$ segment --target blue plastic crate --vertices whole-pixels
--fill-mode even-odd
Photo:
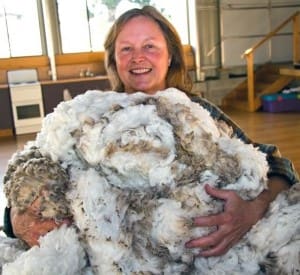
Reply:
[[[300,111],[300,93],[286,93],[288,94],[281,93],[277,93],[275,94],[271,94],[265,95],[261,97],[263,105],[263,110],[269,112],[287,112]]]

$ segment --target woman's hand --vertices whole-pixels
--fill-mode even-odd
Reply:
[[[278,193],[289,187],[283,179],[276,177],[269,180],[269,189],[264,191],[255,199],[250,201],[246,201],[241,198],[233,191],[217,189],[206,185],[205,189],[208,194],[216,198],[224,200],[224,212],[217,214],[204,217],[196,217],[194,220],[194,226],[201,226],[205,227],[216,226],[217,230],[205,236],[189,241],[186,245],[187,248],[201,248],[202,250],[199,255],[204,257],[217,256],[223,255],[245,235],[257,221],[261,219],[267,210],[270,202],[274,200]]]
[[[71,225],[72,221],[71,219],[65,219],[59,222],[58,222],[53,219],[45,219],[41,218],[37,210],[38,209],[37,205],[38,201],[37,199],[25,212],[19,213],[19,211],[12,206],[10,214],[11,216],[11,222],[13,229],[14,235],[20,239],[24,241],[31,247],[39,244],[38,239],[42,236],[56,228],[60,227],[63,224]]]

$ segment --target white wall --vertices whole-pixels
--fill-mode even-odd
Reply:
[[[229,68],[235,66],[239,66],[247,64],[241,57],[244,51],[252,46],[262,39],[267,34],[272,31],[284,21],[298,10],[300,10],[300,0],[221,0],[220,11],[221,53],[222,59],[221,63],[223,68]],[[267,42],[255,53],[254,60],[255,64],[261,64],[268,61],[277,62],[281,62],[292,61],[292,22],[283,29],[271,40]]]

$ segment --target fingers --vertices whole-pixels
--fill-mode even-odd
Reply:
[[[224,255],[232,246],[232,245],[227,243],[226,241],[222,241],[217,245],[208,249],[202,250],[198,255],[198,256],[207,257],[214,257]]]
[[[224,236],[216,231],[217,232],[212,233],[209,239],[214,239],[214,241],[212,241],[212,245],[204,247],[203,246],[203,250],[197,255],[204,257],[219,256],[223,255],[229,251],[238,241],[241,237],[241,234],[237,239],[235,235],[234,235],[226,233]],[[201,242],[205,244],[205,240]],[[209,240],[206,242],[209,243]],[[200,238],[201,239],[204,237]],[[218,240],[220,241],[215,241]]]
[[[223,213],[207,216],[203,216],[194,218],[194,222],[193,220],[195,226],[200,226],[207,227],[214,226],[218,226],[232,222],[233,218],[231,214],[223,212]]]
[[[199,252],[199,256],[207,257],[214,256],[219,256],[225,254],[236,242],[234,236],[230,236],[230,231],[225,229],[221,229],[209,234],[206,236],[196,239],[194,239],[186,243],[186,248],[198,248],[202,249],[200,253]]]
[[[53,219],[41,219],[38,215],[34,215],[31,209],[19,214],[17,210],[12,208],[11,214],[11,218],[14,234],[19,238],[26,242],[30,246],[38,245],[39,243],[38,241],[41,236],[43,236],[54,229],[59,227],[63,224],[69,225],[73,222],[71,218],[67,218],[62,220],[58,222]]]
[[[22,232],[18,237],[22,239],[30,246],[39,245],[39,239],[40,237],[45,235],[49,232],[59,227],[63,224],[64,224],[70,225],[70,221],[69,220],[65,220],[61,222],[58,224],[55,220],[51,219],[48,219],[44,220],[37,220],[31,221],[31,224],[26,226],[21,232]]]
[[[191,240],[184,245],[188,248],[205,248],[210,247],[214,245],[219,241],[219,236],[218,238],[219,233],[217,231],[215,232],[210,234],[204,237],[199,238]]]
[[[186,243],[186,247],[191,248],[206,248],[213,247],[221,243],[225,238],[225,237],[229,232],[229,230],[226,230],[224,227],[223,229],[219,229],[205,236],[195,239],[192,240]]]
[[[225,190],[213,187],[208,184],[207,183],[204,187],[206,192],[210,195],[216,198],[221,199],[226,201],[232,197],[235,193],[235,192],[229,190]]]
[[[225,201],[224,206],[224,212],[207,216],[202,216],[194,218],[194,226],[205,227],[216,227],[217,230],[207,235],[190,241],[186,243],[186,248],[199,248],[202,250],[199,255],[205,257],[224,255],[232,246],[238,242],[238,241],[247,230],[244,214],[242,210],[245,206],[245,202],[233,191],[226,190],[222,190],[206,185],[205,189],[208,194],[212,196]]]

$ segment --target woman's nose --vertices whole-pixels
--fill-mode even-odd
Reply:
[[[144,60],[145,58],[145,57],[141,49],[134,49],[133,52],[132,56],[132,60],[135,62],[139,62]]]

